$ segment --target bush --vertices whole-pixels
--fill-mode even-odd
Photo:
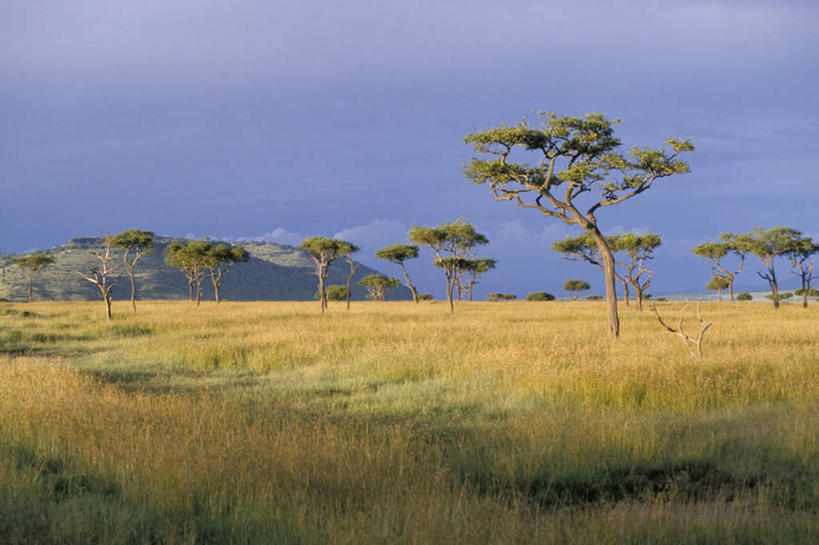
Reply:
[[[808,296],[815,296],[813,297],[819,296],[819,291],[815,288],[809,288],[808,291]],[[797,296],[799,296],[803,295],[804,290],[801,288],[797,288],[799,289],[794,290],[793,294]]]
[[[742,292],[742,293],[737,294],[736,299],[739,301],[750,301],[754,298],[753,297],[750,293],[746,292]]]
[[[347,290],[346,286],[340,285],[331,285],[326,287],[326,293],[328,301],[346,301],[347,297]],[[315,299],[320,299],[320,293],[317,291],[315,295]]]
[[[604,299],[605,298],[601,295],[590,295],[585,297],[585,299],[589,301],[599,301]]]
[[[490,293],[487,300],[496,302],[501,301],[505,301],[512,300],[516,299],[516,295],[512,294],[496,293]]]
[[[793,297],[793,292],[780,292],[779,295],[779,300],[781,301],[785,301]],[[773,295],[774,294],[770,293],[764,296],[768,299],[773,299]]]
[[[432,294],[426,293],[419,293],[417,294],[419,301],[430,301],[434,300],[434,298]]]
[[[555,300],[555,296],[550,293],[546,292],[534,292],[527,295],[526,300],[529,301],[551,301]]]

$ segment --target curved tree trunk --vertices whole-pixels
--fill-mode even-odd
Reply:
[[[615,276],[621,283],[623,287],[623,295],[624,299],[623,299],[627,306],[630,306],[629,297],[630,292],[628,287],[628,283],[626,279],[619,277]],[[605,272],[605,268],[604,266],[604,270]]]
[[[731,277],[726,277],[727,279],[727,286],[729,293],[730,302],[734,302],[735,300],[733,288],[733,280],[734,280],[733,276],[729,276]]]
[[[133,314],[136,314],[136,310],[135,299],[136,296],[135,277],[134,269],[129,267],[129,275],[131,291],[131,302],[132,310]]]
[[[407,285],[411,292],[413,300],[416,304],[419,303],[418,295],[416,289],[412,283],[403,262],[401,262],[400,265]]]
[[[603,235],[595,225],[590,230],[594,237],[604,266],[605,281],[606,289],[606,298],[608,309],[608,335],[612,340],[618,338],[620,326],[617,305],[617,299],[615,281],[615,262],[612,253],[607,244]]]
[[[36,273],[32,272],[29,277],[28,290],[28,301],[30,304],[33,300],[33,281]]]

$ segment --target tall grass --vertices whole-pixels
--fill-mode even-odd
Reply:
[[[347,314],[340,305],[321,317],[311,303],[225,303],[197,308],[178,302],[143,302],[136,317],[120,314],[111,324],[98,319],[99,304],[0,304],[0,456],[0,543],[813,543],[817,532],[819,395],[819,315],[812,309],[720,304],[705,305],[706,318],[711,322],[703,360],[693,360],[677,338],[664,332],[649,313],[625,312],[622,339],[612,345],[606,339],[600,303],[465,304],[452,316],[439,304],[359,303]],[[663,313],[694,312],[669,303]]]

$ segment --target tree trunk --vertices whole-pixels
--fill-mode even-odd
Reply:
[[[28,290],[28,302],[32,304],[33,298],[33,281],[36,273],[32,272],[30,275],[29,279]]]
[[[808,305],[808,290],[804,288],[803,287],[802,307],[807,309]]]
[[[612,253],[607,244],[603,235],[596,226],[592,226],[590,230],[594,237],[604,266],[605,281],[606,289],[606,298],[608,309],[608,337],[613,340],[619,336],[619,319],[617,307],[617,299],[615,281],[615,262]]]
[[[189,301],[193,302],[194,300],[194,280],[193,275],[189,275],[191,276],[188,276],[189,290]]]
[[[325,311],[327,305],[325,288],[324,287],[324,283],[325,279],[323,275],[319,273],[318,278],[318,284],[320,300],[321,311],[322,315]]]
[[[630,305],[629,298],[629,291],[628,284],[627,280],[620,278],[620,282],[621,282],[623,287],[624,301],[628,307]],[[606,270],[604,266],[604,271]]]
[[[453,293],[454,289],[454,278],[450,276],[450,275],[446,270],[445,272],[447,283],[446,289],[447,293],[447,298],[450,308],[451,313],[455,312],[454,311]]]
[[[197,276],[196,279],[196,304],[197,308],[200,304],[201,300],[201,277]]]
[[[133,314],[136,314],[135,295],[136,297],[135,276],[133,268],[129,268],[129,273],[131,292],[131,300],[132,310]]]
[[[346,296],[346,308],[348,312],[350,310],[351,302],[351,282],[355,272],[356,268],[353,262],[349,261],[350,266],[350,270],[349,274],[347,278],[346,287],[347,291]]]
[[[642,289],[638,286],[636,286],[635,289],[635,297],[637,310],[641,313],[643,309],[642,306],[643,297],[643,293]]]
[[[104,294],[104,298],[106,305],[106,316],[107,320],[111,320],[112,316],[112,298],[109,293]]]
[[[721,296],[722,289],[720,288],[717,289],[718,302],[720,302],[722,301]]]
[[[727,277],[728,283],[727,281],[727,285],[729,292],[730,302],[735,302],[733,287],[733,276],[729,276],[731,277]]]
[[[215,270],[211,268],[210,274],[214,291],[214,296],[216,304],[220,303],[220,291],[221,273],[217,274]]]
[[[411,292],[413,298],[413,302],[419,303],[419,301],[416,289],[412,283],[403,262],[400,263],[406,283]]]

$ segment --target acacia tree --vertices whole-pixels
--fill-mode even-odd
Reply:
[[[470,256],[475,246],[487,244],[488,240],[485,235],[478,233],[471,224],[462,219],[458,219],[454,222],[432,227],[425,227],[413,226],[409,233],[410,241],[423,246],[429,247],[434,253],[434,265],[440,268],[444,271],[446,283],[446,292],[451,312],[454,312],[453,292],[459,275],[459,263]]]
[[[79,271],[75,271],[80,277],[93,284],[99,289],[102,298],[106,306],[106,319],[110,320],[112,316],[111,308],[112,300],[112,290],[117,284],[117,280],[109,277],[119,268],[108,264],[114,258],[111,254],[111,247],[113,244],[113,237],[104,234],[102,251],[96,250],[91,252],[99,262],[98,266],[92,267],[85,273]]]
[[[599,252],[599,248],[593,235],[588,231],[576,237],[568,237],[560,241],[553,243],[552,249],[562,254],[564,258],[570,261],[582,261],[593,265],[605,271],[604,264]],[[621,282],[623,288],[624,300],[628,306],[629,302],[629,284],[625,277],[619,274],[615,267],[614,274],[615,278]],[[609,248],[614,248],[618,245],[619,235],[606,236],[606,241]]]
[[[241,246],[229,246],[225,243],[214,246],[209,243],[201,248],[201,256],[197,256],[203,267],[209,270],[214,290],[214,296],[216,303],[220,303],[220,293],[221,281],[224,274],[236,263],[249,261],[249,254],[246,249]]]
[[[691,141],[672,138],[667,140],[670,150],[633,147],[628,155],[618,151],[622,142],[614,136],[613,127],[619,120],[611,120],[599,113],[586,114],[582,117],[562,117],[549,113],[541,113],[542,123],[540,128],[531,128],[526,120],[511,127],[504,126],[466,136],[464,143],[473,144],[476,152],[483,154],[485,158],[474,158],[465,171],[466,178],[477,184],[487,184],[497,201],[511,201],[522,207],[536,210],[545,216],[558,218],[567,224],[577,224],[592,235],[598,247],[605,274],[606,295],[608,303],[608,333],[613,339],[619,335],[619,322],[615,286],[615,263],[612,253],[600,228],[596,214],[602,208],[619,204],[647,190],[659,179],[689,172],[688,164],[678,159],[679,154],[695,149]],[[529,152],[535,155],[536,164],[531,165],[512,157],[513,151]]]
[[[136,229],[131,229],[120,233],[113,237],[113,244],[124,250],[123,261],[128,271],[130,281],[132,310],[135,315],[136,307],[135,303],[136,295],[135,268],[138,261],[145,255],[153,251],[154,243],[154,233],[147,231],[143,231]],[[129,254],[131,254],[131,258],[129,261]]]
[[[577,301],[580,291],[590,290],[590,285],[585,281],[581,279],[576,279],[574,280],[568,280],[564,283],[563,287],[564,291],[569,291],[574,293],[573,300]]]
[[[372,274],[365,277],[358,282],[358,284],[365,287],[368,292],[368,298],[377,301],[383,301],[386,293],[391,290],[398,287],[400,283],[396,278],[388,277],[382,274]]]
[[[311,237],[304,240],[300,243],[299,248],[304,249],[313,260],[315,266],[314,273],[317,277],[318,281],[318,290],[320,297],[321,313],[323,314],[327,307],[327,296],[325,288],[325,282],[328,272],[329,266],[338,258],[348,254],[352,251],[353,245],[345,241],[323,237]]]
[[[189,291],[189,299],[199,306],[201,301],[201,287],[202,273],[206,269],[210,258],[209,256],[212,246],[209,241],[186,241],[174,240],[165,249],[165,260],[169,265],[179,269],[184,273],[188,281]]]
[[[771,298],[776,309],[780,307],[780,297],[774,264],[776,257],[787,256],[798,243],[801,238],[801,232],[791,228],[781,226],[777,226],[767,230],[760,228],[754,228],[752,233],[743,239],[741,243],[743,249],[754,254],[762,260],[765,271],[756,273],[768,282],[771,290]]]
[[[30,304],[33,300],[33,282],[37,273],[49,265],[55,262],[54,258],[43,253],[36,253],[13,257],[11,260],[12,263],[28,271],[28,301]]]
[[[618,236],[613,248],[614,253],[623,254],[627,260],[618,262],[626,271],[625,280],[634,288],[637,310],[642,311],[643,295],[650,285],[654,272],[645,266],[646,261],[653,258],[653,252],[661,243],[659,235],[652,233],[641,234],[633,233],[627,233]]]
[[[734,302],[733,282],[736,276],[744,270],[745,258],[747,251],[747,240],[749,235],[736,235],[732,233],[721,233],[719,242],[706,242],[698,245],[691,249],[694,254],[708,260],[714,276],[719,276],[725,279],[731,302]],[[739,260],[735,267],[729,267],[723,263],[723,259],[727,258],[729,254],[733,255]]]
[[[711,279],[706,286],[707,289],[712,290],[717,292],[717,299],[720,303],[722,301],[721,296],[722,290],[728,288],[729,282],[727,278],[723,276],[719,275],[715,275]]]
[[[808,295],[812,293],[811,283],[814,278],[815,262],[814,254],[819,253],[819,245],[814,242],[809,236],[796,240],[786,254],[791,263],[791,272],[800,277],[801,287],[797,294],[802,296],[802,308],[808,308]]]
[[[476,259],[466,259],[461,261],[458,266],[460,270],[469,276],[466,285],[466,290],[469,302],[473,301],[473,289],[481,275],[495,268],[497,260],[489,258],[478,258]]]
[[[346,283],[346,308],[349,312],[351,303],[351,283],[354,275],[359,266],[352,258],[352,254],[360,250],[358,246],[348,242],[344,242],[347,246],[341,249],[341,253],[349,266],[349,271]]]
[[[400,266],[407,286],[410,290],[415,303],[419,303],[419,299],[417,291],[411,280],[405,265],[405,260],[417,258],[419,254],[417,245],[396,244],[382,248],[375,253],[375,258],[385,259]]]

